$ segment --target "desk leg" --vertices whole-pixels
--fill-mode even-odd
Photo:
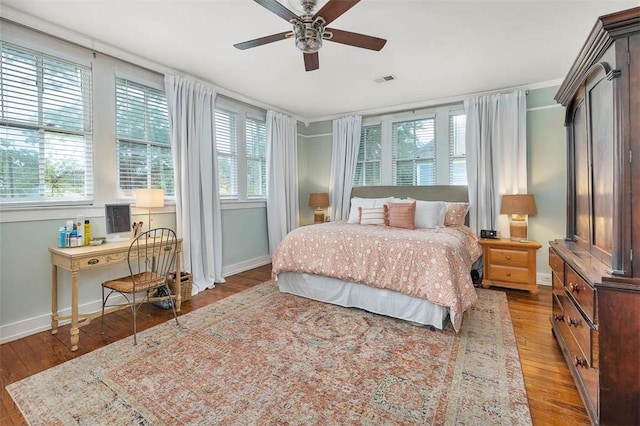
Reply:
[[[58,322],[57,318],[58,316],[58,284],[57,280],[58,276],[58,269],[56,265],[52,265],[51,278],[51,313],[52,311],[51,320],[51,334],[57,334]]]
[[[176,295],[176,312],[181,312],[181,304],[182,300],[181,291],[181,262],[180,258],[181,256],[181,252],[178,252],[176,258]]]
[[[72,281],[71,308],[71,324],[70,335],[71,351],[76,351],[78,348],[79,338],[78,315],[78,271],[72,271],[71,275]]]

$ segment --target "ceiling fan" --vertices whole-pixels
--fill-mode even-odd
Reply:
[[[321,48],[323,40],[325,40],[372,50],[380,51],[386,43],[385,39],[347,31],[325,27],[358,3],[361,0],[329,0],[320,10],[313,14],[316,4],[316,0],[300,0],[303,14],[298,16],[276,0],[254,0],[254,1],[292,24],[294,30],[275,34],[235,44],[234,47],[243,50],[282,40],[293,37],[297,48],[303,52],[306,71],[311,71],[319,68],[318,50]]]

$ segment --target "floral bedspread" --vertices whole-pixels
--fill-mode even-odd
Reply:
[[[446,227],[435,229],[405,229],[334,222],[297,228],[286,236],[272,255],[272,270],[275,279],[280,272],[287,271],[323,275],[392,290],[428,300],[433,303],[448,307],[453,326],[457,332],[461,325],[463,312],[475,303],[477,295],[470,277],[471,267],[482,251],[475,234],[467,227]]]

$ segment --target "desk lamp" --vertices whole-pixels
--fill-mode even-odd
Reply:
[[[164,190],[162,189],[141,188],[136,190],[136,207],[148,209],[148,229],[151,230],[151,209],[154,208],[164,207]]]
[[[534,196],[530,194],[516,194],[512,195],[503,195],[502,198],[500,214],[508,214],[510,223],[510,240],[517,241],[526,242],[528,234],[528,215],[533,214],[537,214],[537,210]]]

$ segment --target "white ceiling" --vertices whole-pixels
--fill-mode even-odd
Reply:
[[[30,21],[32,16],[71,30],[101,45],[111,46],[213,84],[223,93],[238,94],[262,104],[293,114],[304,121],[315,121],[355,112],[361,113],[432,104],[458,98],[462,95],[560,81],[567,72],[598,16],[640,5],[637,1],[547,1],[505,0],[501,1],[363,0],[332,23],[331,27],[380,37],[389,40],[381,52],[376,52],[325,41],[319,53],[320,70],[305,73],[302,55],[289,39],[243,51],[232,47],[235,43],[289,30],[291,25],[252,0],[0,0],[2,17]],[[392,74],[398,80],[376,84],[375,79]],[[287,5],[297,0],[278,0]]]

